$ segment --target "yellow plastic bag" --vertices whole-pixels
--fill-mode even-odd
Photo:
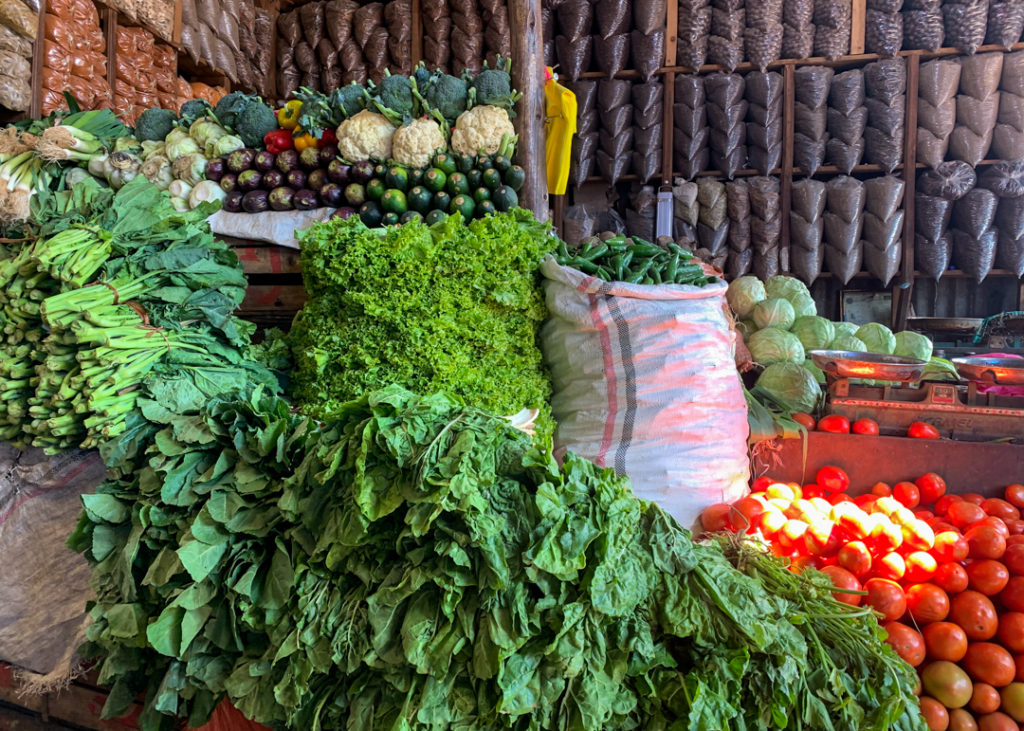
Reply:
[[[560,195],[566,192],[569,177],[572,140],[577,128],[577,101],[574,93],[556,82],[552,69],[548,66],[545,87],[546,115],[546,164],[549,195]]]

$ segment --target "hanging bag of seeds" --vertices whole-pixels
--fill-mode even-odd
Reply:
[[[960,2],[943,2],[942,6],[945,34],[945,43],[954,47],[966,54],[973,55],[984,42],[987,28],[988,10],[988,0],[964,0]]]
[[[989,2],[985,43],[1005,47],[1008,51],[1015,42],[1019,41],[1024,30],[1024,3],[1019,0],[1003,1],[991,0]]]

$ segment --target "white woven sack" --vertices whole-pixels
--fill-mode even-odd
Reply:
[[[542,347],[554,382],[553,413],[558,425],[555,437],[556,457],[570,451],[629,476],[636,495],[659,504],[685,527],[693,527],[703,509],[714,503],[734,500],[745,494],[749,473],[747,450],[748,429],[746,404],[733,356],[734,338],[724,311],[726,285],[721,283],[704,287],[672,285],[650,286],[603,281],[562,265],[549,257],[542,264],[549,318],[542,331]]]

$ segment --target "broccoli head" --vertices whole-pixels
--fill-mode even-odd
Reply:
[[[385,76],[378,85],[374,87],[374,102],[381,114],[385,116],[394,124],[399,125],[404,121],[412,118],[414,110],[414,99],[412,83],[409,78],[399,75],[392,75],[386,72]]]
[[[230,129],[234,129],[237,117],[243,110],[252,105],[257,103],[261,103],[259,97],[252,95],[248,95],[241,92],[231,92],[223,97],[218,103],[214,112],[217,119],[222,125]]]
[[[137,139],[141,141],[163,141],[174,127],[178,116],[171,110],[159,108],[150,108],[141,113],[136,123],[135,134]]]
[[[334,92],[332,96],[332,106],[340,107],[344,118],[350,118],[366,107],[366,91],[364,87],[356,82],[350,84],[342,87]]]
[[[474,78],[471,89],[471,96],[475,104],[500,107],[507,110],[511,109],[520,96],[512,91],[510,73],[500,69],[486,69]]]
[[[257,102],[245,107],[235,118],[234,128],[237,135],[248,148],[259,148],[263,143],[264,138],[268,133],[277,129],[278,125],[276,116],[271,108],[261,102]]]
[[[194,99],[186,102],[180,107],[180,116],[182,121],[186,127],[190,126],[194,122],[207,114],[212,108],[208,101],[204,99]]]
[[[412,77],[421,91],[425,90],[433,78],[433,74],[428,70],[424,62],[420,61],[413,73]]]
[[[468,103],[468,86],[465,80],[445,74],[439,74],[431,81],[424,95],[425,102],[432,110],[436,110],[447,122],[453,123],[462,112],[466,111]]]

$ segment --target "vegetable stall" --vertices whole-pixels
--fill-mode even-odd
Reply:
[[[0,568],[0,711],[89,728],[275,728],[537,729],[592,728],[1010,729],[1024,723],[1020,532],[1024,402],[1012,353],[958,358],[923,333],[832,313],[805,281],[785,271],[726,277],[701,228],[644,236],[619,225],[567,242],[561,200],[547,198],[568,171],[574,125],[562,117],[565,147],[545,149],[545,127],[573,105],[556,72],[542,66],[553,12],[565,34],[550,42],[564,55],[589,36],[583,4],[330,1],[257,8],[247,29],[234,3],[181,3],[168,48],[213,60],[222,84],[159,94],[115,59],[142,57],[149,20],[109,7],[110,96],[52,93],[61,66],[56,19],[79,11],[46,3],[35,53],[46,56],[46,105],[0,129],[0,552],[17,557]],[[623,36],[657,68],[659,20],[609,2],[594,9],[604,56]],[[838,185],[869,200],[860,212],[894,228],[895,176]],[[1024,162],[1006,159],[972,182],[971,200],[1001,195],[1024,175]],[[650,166],[652,155],[603,135],[599,164]],[[287,286],[298,292],[270,327],[252,316],[252,301],[282,301]],[[750,183],[748,206],[764,212],[780,201],[769,180]],[[278,45],[258,54],[241,41],[268,23],[277,23]],[[938,197],[967,173],[948,164],[925,176]],[[700,204],[726,218],[734,210],[724,188]],[[273,50],[279,86],[250,78]],[[90,72],[102,51],[90,34]],[[627,87],[605,85],[601,104]]]

